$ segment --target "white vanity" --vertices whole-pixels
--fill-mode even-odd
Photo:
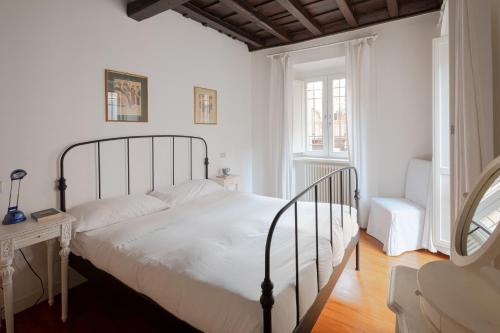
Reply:
[[[454,225],[452,237],[451,260],[428,263],[418,270],[398,265],[392,269],[388,297],[388,306],[396,315],[396,332],[421,332],[466,333],[500,332],[500,228],[496,228],[500,221],[500,158],[499,157],[486,168],[464,206],[458,219]]]

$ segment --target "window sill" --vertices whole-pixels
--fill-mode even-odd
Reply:
[[[307,162],[326,163],[340,165],[347,165],[345,166],[351,165],[350,161],[345,159],[331,158],[325,157],[305,156],[296,156],[293,158],[294,162]]]

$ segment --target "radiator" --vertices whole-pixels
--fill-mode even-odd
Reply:
[[[319,179],[334,171],[347,166],[347,164],[341,163],[335,163],[322,161],[308,160],[297,160],[295,163],[296,191],[299,192]],[[336,175],[332,177],[332,201],[335,203],[340,203],[341,199],[340,175]],[[328,181],[318,184],[318,202],[329,202],[329,188]],[[353,190],[350,191],[348,185],[348,177],[344,176],[343,183],[344,191],[343,196],[345,204],[349,201],[348,197],[353,195]],[[304,196],[302,200],[309,201],[314,201],[314,191],[309,191]],[[351,188],[354,182],[351,180]]]

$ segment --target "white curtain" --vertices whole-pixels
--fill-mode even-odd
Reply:
[[[292,128],[293,135],[293,148],[292,150],[294,154],[298,153],[302,153],[305,151],[306,135],[306,126],[305,117],[306,113],[305,86],[305,82],[300,80],[293,80],[293,130]]]
[[[426,204],[426,208],[424,220],[424,225],[422,235],[422,248],[429,250],[431,252],[436,253],[437,249],[434,243],[433,230],[433,188],[432,175],[430,175],[430,179],[428,183],[428,187]]]
[[[350,159],[353,165],[357,168],[359,180],[360,197],[360,219],[361,227],[366,228],[368,219],[370,198],[376,194],[376,182],[368,173],[377,175],[375,171],[376,137],[375,131],[377,116],[376,118],[375,90],[373,68],[373,45],[375,38],[369,37],[346,42],[346,86],[348,117],[348,134]]]
[[[270,79],[269,122],[269,146],[270,170],[271,174],[270,176],[272,196],[288,199],[292,197],[293,191],[293,153],[292,155],[293,129],[293,81],[290,57],[286,54],[271,57]]]
[[[493,159],[493,138],[492,81],[492,62],[490,13],[487,7],[489,1],[465,0],[458,0],[450,3],[450,22],[454,22],[454,27],[452,31],[454,39],[454,47],[451,51],[454,77],[454,86],[450,88],[454,94],[452,117],[454,121],[455,129],[452,154],[454,169],[452,181],[452,216],[456,217],[458,212],[487,163]]]

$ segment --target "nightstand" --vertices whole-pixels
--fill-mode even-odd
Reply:
[[[30,218],[26,221],[18,224],[10,225],[0,225],[0,269],[2,280],[4,299],[6,330],[7,333],[14,333],[13,292],[13,272],[14,274],[13,262],[15,250],[30,246],[38,243],[45,242],[47,246],[48,276],[48,299],[49,305],[53,305],[53,272],[54,246],[57,239],[59,239],[60,249],[59,254],[61,258],[61,281],[62,321],[65,322],[67,318],[68,270],[68,257],[70,253],[69,245],[71,237],[71,227],[76,218],[64,213],[63,217],[47,222],[37,222]]]
[[[209,178],[213,181],[224,187],[225,189],[230,190],[238,191],[239,183],[239,179],[240,179],[239,175],[228,175],[230,176],[219,177],[219,176]]]

